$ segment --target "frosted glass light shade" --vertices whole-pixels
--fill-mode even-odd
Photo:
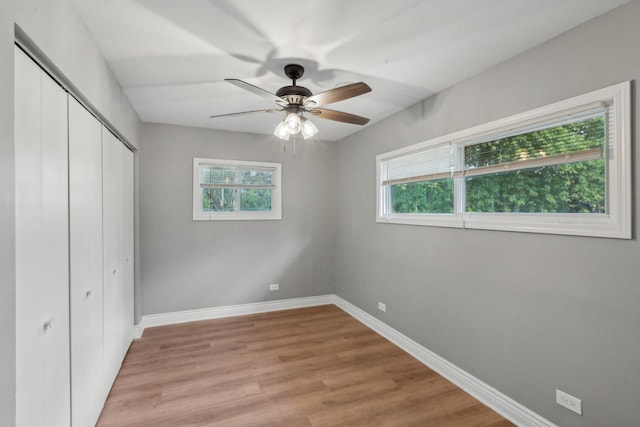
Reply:
[[[304,139],[307,139],[311,137],[317,133],[318,131],[317,127],[309,120],[305,118],[302,118],[302,122],[301,125],[302,129],[301,131]]]
[[[281,139],[285,140],[289,140],[290,135],[287,126],[286,126],[284,121],[280,121],[274,132],[274,135]]]
[[[290,135],[296,134],[300,132],[302,126],[301,124],[301,120],[298,114],[294,113],[288,113],[284,121],[284,122]]]

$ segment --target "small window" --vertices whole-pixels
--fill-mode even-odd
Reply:
[[[631,238],[631,228],[629,83],[627,82],[545,107],[378,156],[378,222],[456,227],[624,238]]]
[[[281,219],[281,164],[273,163],[194,158],[193,220],[270,220]]]

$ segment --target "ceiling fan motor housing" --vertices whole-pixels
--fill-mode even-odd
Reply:
[[[286,86],[281,88],[276,92],[276,96],[286,99],[289,104],[293,104],[302,105],[304,99],[312,96],[312,92],[308,89],[304,87],[300,86]]]

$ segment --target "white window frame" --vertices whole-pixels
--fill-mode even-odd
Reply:
[[[282,220],[282,215],[281,163],[275,163],[221,159],[199,158],[193,158],[193,220]],[[202,210],[202,188],[200,182],[200,166],[218,166],[244,168],[269,169],[273,170],[273,181],[271,191],[271,211],[247,211],[219,212],[206,212]]]
[[[536,109],[439,137],[376,156],[376,221],[381,223],[419,225],[522,232],[586,236],[630,239],[632,218],[631,169],[631,107],[630,82],[624,82]],[[464,146],[466,141],[489,138],[516,129],[568,115],[588,109],[596,103],[607,103],[615,118],[615,123],[608,127],[609,136],[606,157],[606,214],[569,214],[481,213],[464,212],[464,186],[460,184],[464,177],[454,177],[454,214],[406,214],[392,213],[389,202],[390,194],[389,186],[382,185],[385,179],[383,164],[387,160],[442,145]]]

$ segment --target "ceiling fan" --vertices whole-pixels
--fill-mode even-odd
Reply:
[[[296,85],[296,81],[304,75],[304,68],[297,64],[289,64],[284,67],[284,74],[293,81],[292,85],[280,88],[275,94],[238,79],[226,79],[224,80],[250,92],[263,97],[276,103],[281,108],[257,110],[209,116],[213,118],[236,116],[259,113],[266,113],[285,112],[285,117],[278,125],[274,134],[284,140],[288,140],[290,136],[301,132],[305,140],[319,131],[312,122],[303,116],[305,112],[320,118],[357,125],[363,125],[369,122],[368,118],[352,114],[319,107],[361,95],[371,91],[370,87],[362,82],[347,85],[332,89],[313,95],[311,91],[305,87]]]

